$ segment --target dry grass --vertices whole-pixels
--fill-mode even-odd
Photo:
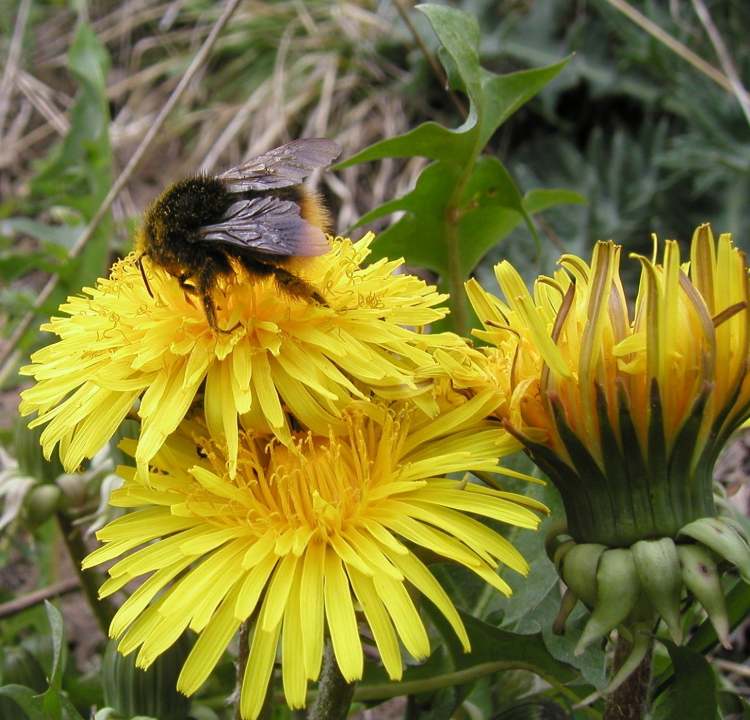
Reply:
[[[212,59],[186,93],[146,160],[112,207],[118,222],[137,216],[149,199],[171,180],[199,169],[211,172],[298,136],[323,136],[334,138],[343,146],[344,156],[382,138],[404,131],[420,118],[405,105],[401,89],[407,80],[407,71],[382,55],[381,48],[403,42],[406,52],[411,41],[390,4],[370,2],[243,2],[217,43]],[[220,4],[172,2],[154,4],[141,0],[93,4],[90,21],[100,41],[106,45],[112,60],[107,92],[112,112],[110,135],[118,164],[124,164],[174,87],[221,10]],[[68,9],[47,9],[32,11],[26,23],[24,44],[16,40],[0,88],[0,120],[5,107],[6,121],[0,125],[0,194],[22,198],[35,164],[68,129],[67,113],[76,89],[64,68],[77,19]],[[363,212],[409,188],[421,164],[388,161],[376,166],[356,167],[324,178],[325,191],[332,199],[339,231],[345,231]],[[23,12],[16,13],[16,38],[23,36]],[[8,52],[14,43],[6,37]]]

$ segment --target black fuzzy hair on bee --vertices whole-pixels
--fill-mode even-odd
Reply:
[[[231,259],[236,260],[250,276],[261,277],[273,276],[281,289],[290,295],[322,304],[326,302],[314,287],[284,267],[292,258],[322,255],[330,249],[325,234],[327,230],[327,212],[316,196],[299,185],[313,170],[328,166],[340,153],[339,146],[327,139],[304,139],[292,142],[254,158],[217,176],[200,175],[186,178],[173,184],[152,203],[146,212],[138,243],[138,262],[148,293],[152,294],[143,263],[144,257],[177,278],[186,292],[200,296],[209,325],[215,330],[224,332],[218,325],[212,292],[218,278],[234,273]]]

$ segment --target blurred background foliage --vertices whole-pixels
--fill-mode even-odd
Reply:
[[[34,329],[65,297],[104,273],[111,260],[128,252],[143,207],[170,182],[194,171],[213,172],[298,136],[327,136],[342,144],[344,160],[377,142],[398,136],[430,120],[452,129],[463,124],[470,103],[461,91],[448,92],[436,55],[452,69],[425,15],[396,0],[242,2],[147,154],[80,255],[72,261],[67,254],[174,89],[220,13],[222,6],[209,0],[122,1],[0,0],[0,347],[31,308],[50,272],[60,275],[60,284],[32,325]],[[728,86],[722,62],[695,8],[704,6],[739,78],[750,78],[750,4],[743,0],[634,0],[630,5],[725,77],[718,83],[626,16],[613,0],[465,0],[446,4],[478,20],[481,66],[501,75],[570,60],[541,92],[507,119],[490,138],[483,154],[500,160],[523,193],[554,187],[571,192],[566,202],[531,214],[533,224],[518,222],[501,233],[473,271],[490,288],[493,263],[508,257],[529,278],[551,270],[562,251],[587,256],[595,240],[612,238],[632,251],[651,253],[651,232],[688,242],[695,226],[707,221],[748,250],[749,211],[750,122],[742,107],[742,92]],[[564,662],[580,673],[581,691],[542,684],[528,671],[505,672],[403,702],[378,717],[439,718],[564,718],[575,700],[603,682],[604,655],[599,648],[573,659],[575,633],[559,639],[548,631],[560,597],[556,577],[542,550],[543,533],[513,538],[536,569],[510,601],[496,598],[446,570],[441,577],[461,609],[477,618],[478,656],[488,661],[515,642],[539,673],[551,679]],[[6,366],[0,384],[0,484],[0,603],[72,576],[54,520],[63,517],[88,542],[85,531],[101,524],[118,454],[113,444],[73,481],[56,467],[40,469],[29,439],[12,427],[21,380],[14,372],[44,337],[32,328]],[[103,639],[79,594],[62,600],[73,658],[61,660],[62,633],[52,612],[37,605],[0,622],[0,685],[16,682],[43,692],[52,676],[82,714],[104,702],[98,673]],[[318,178],[339,233],[360,237],[359,219],[384,235],[402,216],[375,209],[411,191],[428,162],[424,157],[401,157],[351,165]],[[746,642],[739,634],[733,651],[700,668],[692,693],[719,687],[723,716],[747,716]],[[199,720],[219,719],[233,677],[230,657],[190,711]],[[409,677],[462,670],[463,656],[447,643]],[[689,658],[695,665],[716,641],[702,625]],[[664,650],[654,660],[660,688],[668,689],[672,670]],[[740,586],[733,596],[735,624],[747,613],[747,595]],[[540,496],[553,507],[559,502],[549,487]],[[743,482],[741,468],[730,475],[736,489]],[[507,635],[512,631],[526,635],[521,645]],[[75,717],[70,709],[58,708],[61,717]],[[412,267],[433,280],[430,269]],[[449,72],[454,89],[461,77]],[[595,709],[579,717],[599,717]],[[571,202],[574,192],[586,203]]]

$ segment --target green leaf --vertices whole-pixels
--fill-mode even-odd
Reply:
[[[463,88],[471,100],[469,116],[458,129],[448,129],[434,122],[427,122],[402,135],[378,142],[333,167],[334,171],[364,162],[391,157],[412,157],[419,156],[463,166],[480,151],[477,145],[477,107],[481,105],[481,93],[480,70],[478,52],[479,32],[476,20],[471,16],[459,10],[437,5],[421,5],[417,8],[427,15],[443,47],[455,64],[455,69],[462,81]]]
[[[530,218],[523,205],[523,199],[515,182],[500,160],[490,155],[478,158],[462,194],[458,210],[459,218],[459,248],[462,277],[468,277],[485,254],[511,232],[521,221],[525,221],[534,236],[535,230]]]
[[[19,685],[7,685],[0,687],[0,696],[11,699],[24,711],[29,720],[50,720],[45,711],[42,699],[35,691],[27,687]]]
[[[478,49],[480,37],[478,24],[474,17],[457,9],[439,5],[425,4],[417,6],[428,18],[442,46],[454,63],[454,68],[462,82],[462,88],[472,102],[467,126],[476,115],[476,123],[479,129],[476,152],[484,147],[501,124],[559,74],[569,61],[570,57],[549,66],[500,75],[480,67]]]
[[[428,166],[419,177],[415,189],[401,197],[386,203],[363,216],[354,227],[368,223],[395,212],[402,211],[408,215],[381,233],[373,247],[371,259],[404,255],[410,264],[428,268],[443,276],[450,271],[444,214],[448,211],[457,180],[457,171],[438,161]],[[467,278],[487,252],[506,237],[523,221],[532,229],[530,214],[525,206],[527,201],[520,193],[513,179],[499,160],[490,156],[483,156],[478,159],[461,197],[459,210],[458,236],[460,271]],[[531,191],[540,210],[562,202],[577,202],[582,199],[578,194],[561,190]]]
[[[460,265],[463,278],[469,276],[489,250],[497,245],[513,231],[524,219],[522,215],[515,211],[506,207],[490,206],[476,209],[461,218],[458,229],[460,241]]]
[[[535,214],[559,205],[568,204],[587,205],[587,199],[580,193],[565,189],[551,188],[549,189],[537,189],[529,191],[524,195],[523,201],[523,205],[527,212],[531,214]]]
[[[50,672],[49,683],[50,687],[59,690],[61,687],[66,658],[66,650],[63,619],[57,608],[48,601],[45,601],[45,608],[50,626],[53,651],[51,673]]]
[[[563,686],[578,678],[579,674],[573,666],[557,659],[549,652],[541,633],[521,634],[501,629],[461,611],[461,616],[471,643],[471,652],[465,654],[453,631],[440,612],[430,603],[425,602],[425,609],[445,642],[457,681],[462,683],[475,680],[479,672],[484,675],[510,669],[526,670],[536,674],[558,690],[569,695],[573,692]],[[463,673],[467,679],[463,680]]]
[[[461,616],[471,641],[472,651],[465,654],[452,629],[437,609],[426,601],[425,608],[445,641],[445,645],[435,650],[429,659],[421,665],[407,669],[402,680],[398,682],[388,681],[383,670],[379,668],[372,669],[368,672],[366,680],[358,684],[355,693],[355,699],[361,701],[380,700],[401,695],[422,694],[456,686],[470,685],[479,678],[508,669],[524,669],[536,674],[565,694],[572,695],[571,691],[563,686],[579,677],[577,671],[571,666],[557,660],[550,655],[540,634],[520,635],[499,629],[462,612]]]
[[[718,695],[718,700],[721,713],[721,717],[734,720],[750,720],[750,704],[741,696],[733,692],[726,690],[721,690]]]
[[[471,174],[466,183],[459,201],[460,205],[464,207],[491,205],[510,207],[522,212],[522,197],[513,178],[498,158],[490,155],[485,155],[478,158]]]
[[[564,635],[556,635],[552,629],[552,621],[557,613],[560,603],[560,593],[557,587],[553,593],[552,590],[545,600],[539,607],[539,612],[546,612],[549,620],[544,626],[542,632],[545,644],[551,655],[560,661],[568,663],[577,669],[584,680],[596,689],[601,689],[605,687],[607,682],[606,667],[606,657],[603,645],[592,644],[579,656],[575,656],[575,649],[585,626],[589,618],[589,612],[580,603],[567,620]]]
[[[430,691],[413,693],[408,696],[408,706],[403,720],[450,720],[455,710],[467,693],[467,687],[451,685]],[[439,676],[444,673],[449,673],[452,668],[451,660],[445,646],[440,646],[425,663],[415,668],[414,679],[420,678],[424,680]]]
[[[439,274],[441,289],[450,291],[451,314],[447,322],[462,332],[468,330],[471,314],[462,291],[462,284],[489,249],[506,237],[519,223],[524,222],[539,249],[540,242],[529,211],[516,184],[498,158],[478,156],[499,126],[561,71],[567,60],[545,67],[500,76],[482,68],[479,62],[479,29],[476,18],[453,7],[429,4],[417,6],[427,17],[442,47],[442,60],[454,87],[460,87],[470,100],[468,116],[459,128],[450,130],[430,121],[401,136],[381,141],[336,166],[342,168],[358,163],[389,157],[423,156],[435,161],[421,173],[413,191],[366,214],[359,225],[402,210],[406,215],[382,234],[374,245],[373,259],[403,256],[407,263],[428,268]]]
[[[480,107],[479,118],[480,131],[479,138],[480,147],[484,147],[498,128],[516,111],[540,92],[542,88],[554,79],[570,61],[570,56],[558,62],[544,67],[520,71],[504,75],[499,75],[481,68],[482,103]]]
[[[59,263],[50,261],[48,256],[42,253],[28,252],[12,253],[0,256],[0,277],[4,282],[4,284],[9,284],[14,280],[23,276],[31,271],[56,272],[59,267]],[[4,307],[6,311],[10,308]]]
[[[675,677],[674,683],[667,693],[662,694],[654,708],[654,720],[682,720],[686,718],[699,718],[709,720],[717,717],[718,704],[716,678],[710,665],[704,656],[685,646],[679,646],[668,640],[662,640],[668,651],[674,667]]]
[[[449,262],[445,235],[446,227],[441,216],[447,206],[454,188],[458,171],[441,163],[433,163],[426,168],[418,178],[415,188],[408,194],[386,204],[384,215],[400,210],[408,213],[405,217],[382,233],[374,245],[370,259],[374,261],[383,257],[396,257],[403,255],[409,263],[431,269],[443,276],[448,272]],[[380,216],[382,207],[364,216],[361,222],[367,222]]]
[[[63,720],[85,720],[77,710],[73,703],[70,700],[63,692],[58,693],[58,695],[60,704],[62,708],[62,714]],[[48,692],[52,693],[57,691],[50,689]]]
[[[472,15],[454,8],[431,4],[422,4],[415,7],[427,16],[442,46],[449,55],[455,64],[455,70],[461,79],[464,90],[474,105],[481,105],[481,79],[478,49],[480,36],[478,23]]]
[[[70,248],[83,229],[82,225],[73,226],[69,225],[51,225],[28,218],[17,217],[19,218],[8,218],[0,221],[0,232],[4,235],[22,233],[38,239],[49,251],[54,252],[59,257],[65,257],[66,252],[59,252]]]
[[[434,160],[440,160],[450,164],[460,165],[471,153],[476,142],[475,121],[467,123],[456,129],[448,129],[434,122],[429,121],[404,134],[377,142],[343,161],[333,166],[332,170],[339,170],[357,164],[385,158],[425,157]]]

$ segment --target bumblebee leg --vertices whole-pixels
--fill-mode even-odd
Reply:
[[[147,253],[141,253],[138,257],[136,261],[138,265],[145,286],[150,297],[155,298],[147,278],[143,264],[143,257],[147,256]]]
[[[195,279],[196,286],[195,290],[201,297],[203,304],[206,317],[211,328],[215,331],[221,333],[229,334],[234,331],[237,325],[228,330],[223,329],[218,326],[216,314],[216,306],[213,299],[212,292],[217,277],[225,274],[231,271],[231,266],[223,255],[207,257],[203,266]]]
[[[283,291],[294,297],[310,299],[319,304],[327,307],[328,303],[326,301],[311,284],[302,279],[285,269],[280,267],[274,266],[272,271],[277,283]]]
[[[191,276],[189,273],[182,273],[178,278],[179,283],[181,288],[186,292],[190,294],[196,294],[196,288],[193,284],[187,283]]]
[[[311,284],[282,267],[242,255],[240,259],[244,267],[252,274],[263,276],[273,275],[280,289],[293,297],[310,300],[327,307],[328,303],[322,296]]]
[[[205,314],[210,327],[217,332],[227,332],[218,327],[216,316],[215,304],[209,290],[207,290],[201,293],[201,296]]]
[[[194,285],[188,283],[187,280],[191,277],[189,273],[183,273],[177,278],[181,288],[184,292],[185,298],[190,305],[195,306],[190,296],[192,295],[196,295],[198,291]]]

